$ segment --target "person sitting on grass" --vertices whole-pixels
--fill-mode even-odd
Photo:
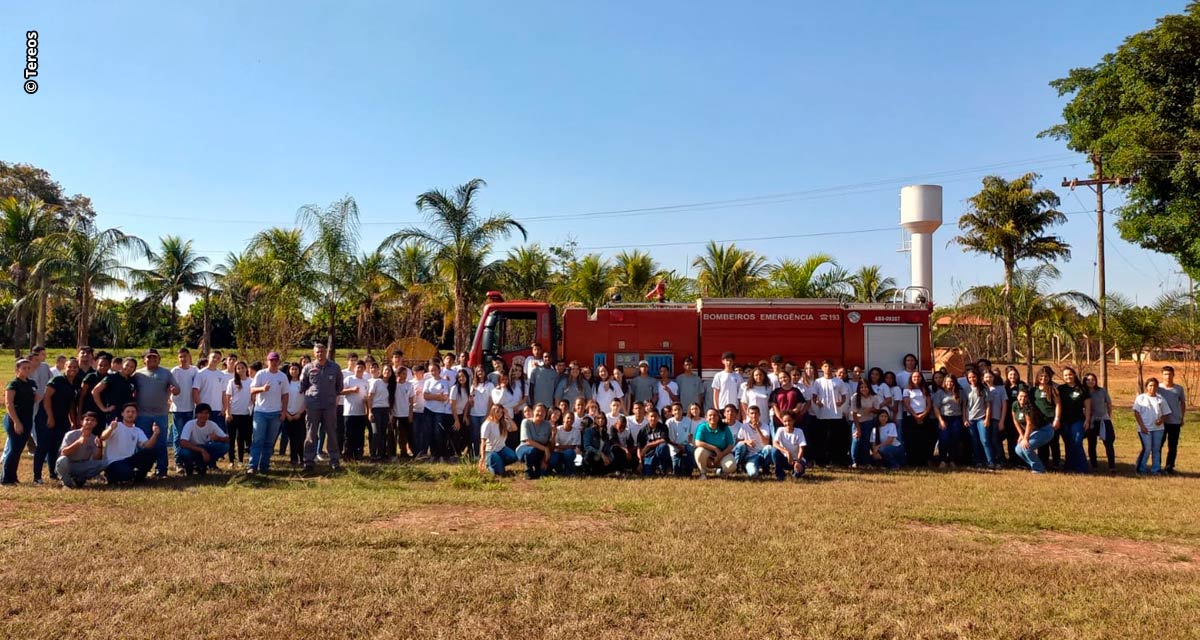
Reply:
[[[105,474],[108,483],[141,482],[156,463],[157,457],[155,447],[160,434],[160,427],[156,422],[151,425],[152,433],[148,439],[146,434],[136,426],[138,412],[136,403],[129,402],[122,407],[120,421],[114,420],[101,436],[106,463]]]
[[[669,427],[660,420],[660,415],[656,409],[652,409],[647,414],[647,424],[640,434],[638,452],[643,476],[654,476],[657,469],[665,474],[672,468],[671,455],[671,435]]]
[[[875,463],[886,467],[890,470],[898,469],[905,464],[905,450],[898,437],[898,429],[892,421],[889,413],[885,408],[877,412],[876,425],[871,432],[871,456]]]
[[[176,465],[184,470],[185,474],[190,476],[195,472],[202,476],[210,469],[217,469],[217,461],[227,454],[229,449],[229,437],[211,418],[211,406],[201,402],[195,409],[194,418],[186,423],[181,433],[176,459]]]
[[[773,446],[770,450],[776,479],[782,481],[790,471],[793,478],[799,478],[804,476],[807,466],[804,455],[807,444],[803,431],[797,428],[798,417],[795,411],[787,411],[782,414],[782,420],[783,426],[775,431],[773,439]]]
[[[611,449],[608,435],[607,418],[603,413],[598,412],[587,417],[583,423],[582,434],[582,442],[585,471],[590,475],[603,475],[607,473],[612,462]]]
[[[672,464],[675,475],[680,476],[690,476],[693,459],[694,448],[692,444],[695,424],[689,416],[685,415],[682,404],[677,402],[672,405],[672,417],[666,421],[670,436],[670,448],[672,456]],[[692,405],[698,416],[699,407],[696,403]]]
[[[554,428],[547,418],[548,412],[546,405],[539,403],[534,406],[531,417],[523,420],[520,429],[520,436],[521,444],[516,451],[517,458],[525,463],[526,468],[525,475],[527,479],[537,479],[549,469]]]
[[[506,444],[508,433],[513,429],[513,423],[504,406],[500,404],[493,404],[489,410],[486,418],[481,427],[479,469],[481,473],[486,470],[498,477],[505,475],[505,468],[518,460],[517,454]]]
[[[561,426],[555,429],[555,439],[550,466],[558,475],[570,476],[574,474],[576,459],[582,444],[581,430],[576,425],[576,415],[569,411],[562,414]]]
[[[79,429],[68,431],[64,437],[55,466],[56,474],[66,488],[80,488],[90,479],[99,476],[106,466],[102,443],[94,431],[99,423],[99,414],[89,411],[82,418]]]
[[[716,408],[711,408],[706,412],[705,420],[698,425],[694,437],[695,445],[694,456],[700,479],[707,479],[707,470],[716,469],[720,475],[730,476],[735,472],[737,464],[732,454],[734,447],[734,438],[728,427],[722,423]],[[736,412],[736,408],[731,403],[730,407]]]
[[[611,421],[611,425],[609,429],[610,453],[612,458],[611,470],[623,474],[630,471],[639,471],[638,466],[639,461],[638,456],[636,436],[629,430],[628,417],[624,415],[619,415]]]
[[[753,478],[758,476],[765,467],[769,467],[772,457],[769,451],[772,441],[771,427],[763,423],[761,419],[762,413],[758,405],[750,404],[747,407],[747,423],[738,423],[738,430],[733,434],[737,442],[734,449],[734,455],[739,467],[744,469],[748,477]],[[726,415],[728,421],[731,411],[727,406]]]
[[[1011,408],[1011,419],[1017,432],[1018,442],[1015,450],[1018,457],[1028,465],[1033,474],[1044,474],[1046,470],[1045,464],[1038,454],[1038,449],[1044,446],[1052,440],[1055,432],[1053,427],[1046,419],[1042,411],[1036,407],[1029,391],[1021,387],[1016,394],[1016,399]]]

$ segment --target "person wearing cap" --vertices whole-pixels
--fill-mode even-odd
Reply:
[[[150,348],[143,355],[144,367],[136,371],[132,378],[138,410],[137,425],[149,438],[152,424],[167,425],[170,411],[170,398],[181,391],[170,371],[159,366],[160,356],[156,349]],[[167,476],[169,460],[168,451],[169,437],[161,437],[155,440],[156,468],[156,477],[162,478]]]
[[[17,361],[15,368],[15,377],[6,387],[4,426],[6,440],[1,464],[0,483],[6,485],[16,484],[20,459],[32,432],[34,424],[34,409],[37,393],[36,384],[30,377],[33,366],[32,361],[23,358]]]
[[[287,406],[290,391],[288,376],[279,369],[280,363],[280,355],[272,350],[267,357],[267,368],[257,372],[254,376],[250,391],[254,404],[253,420],[248,475],[268,472],[274,446],[279,434],[283,407]]]
[[[629,381],[629,392],[631,403],[644,403],[647,401],[655,402],[657,397],[658,382],[649,375],[649,363],[645,360],[641,360],[638,364],[638,375]]]
[[[301,375],[301,392],[305,395],[307,430],[304,448],[304,470],[309,473],[314,469],[318,443],[318,434],[323,429],[326,436],[331,469],[336,470],[340,468],[340,451],[338,446],[336,426],[337,411],[336,400],[341,394],[344,381],[340,367],[334,362],[328,359],[326,345],[318,342],[313,345],[314,360],[306,365]]]

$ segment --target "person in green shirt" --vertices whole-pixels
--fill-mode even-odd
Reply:
[[[701,479],[707,479],[707,470],[716,469],[720,475],[730,476],[735,472],[737,464],[732,452],[735,444],[733,435],[727,425],[723,424],[716,409],[711,408],[707,411],[705,421],[701,422],[696,429],[694,457]]]

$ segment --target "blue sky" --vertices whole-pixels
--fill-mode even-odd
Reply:
[[[1036,133],[1059,120],[1062,103],[1046,83],[1076,66],[1087,66],[1165,13],[1181,11],[1186,1],[870,2],[836,2],[631,2],[246,3],[56,2],[5,3],[0,12],[9,43],[0,49],[11,70],[0,88],[4,125],[0,159],[33,163],[50,171],[68,190],[93,197],[101,223],[152,239],[171,233],[193,238],[198,249],[217,262],[263,227],[293,225],[297,208],[353,194],[362,212],[365,248],[402,226],[421,223],[412,201],[422,191],[484,177],[483,210],[506,211],[527,222],[531,239],[548,246],[574,236],[582,248],[649,247],[664,266],[683,271],[708,239],[769,238],[738,243],[775,259],[828,251],[849,269],[874,262],[908,285],[908,257],[897,253],[899,187],[911,183],[944,184],[946,225],[935,235],[935,298],[942,304],[967,287],[999,280],[1000,265],[949,246],[955,221],[987,172],[1011,177],[1032,169],[1061,194],[1070,221],[1060,230],[1075,250],[1063,269],[1062,287],[1095,293],[1095,228],[1092,192],[1060,189],[1061,178],[1088,175],[1091,165],[1056,142],[1036,139]],[[1123,243],[1110,225],[1108,288],[1146,301],[1181,284],[1174,260]],[[24,95],[20,74],[25,29],[39,30],[41,75],[38,94]],[[738,203],[594,216],[574,215],[738,199]],[[887,229],[803,238],[806,233]]]

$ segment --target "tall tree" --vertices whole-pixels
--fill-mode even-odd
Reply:
[[[510,249],[499,268],[499,277],[503,291],[514,299],[537,300],[546,300],[554,286],[553,258],[536,243]]]
[[[897,291],[897,284],[895,279],[883,275],[881,265],[864,265],[848,277],[847,285],[851,293],[850,297],[854,302],[873,303],[889,301],[894,297]]]
[[[1066,76],[1049,83],[1063,96],[1071,96],[1063,111],[1063,122],[1039,134],[1065,141],[1069,149],[1102,157],[1105,173],[1111,176],[1139,176],[1140,181],[1127,185],[1126,204],[1118,209],[1117,227],[1124,239],[1149,249],[1172,255],[1187,269],[1200,269],[1200,110],[1197,106],[1200,83],[1200,2],[1192,1],[1183,14],[1161,17],[1154,28],[1133,35],[1091,67],[1071,69]]]
[[[452,305],[441,280],[437,278],[431,251],[423,245],[414,243],[406,243],[397,247],[393,247],[387,266],[391,278],[402,292],[399,303],[400,312],[396,335],[403,337],[416,337],[421,335],[427,308],[445,312]]]
[[[34,270],[46,254],[48,247],[44,240],[57,229],[52,211],[40,199],[18,200],[11,196],[0,200],[0,268],[7,277],[0,279],[0,285],[15,302],[9,320],[15,322],[14,341],[14,351],[19,356],[22,346],[29,347],[33,332],[29,322],[31,314],[38,311],[40,297],[37,293]]]
[[[328,314],[327,347],[330,357],[334,357],[337,309],[349,284],[348,277],[351,260],[357,255],[360,230],[359,210],[353,197],[347,195],[323,208],[312,204],[302,207],[297,214],[297,221],[313,238],[309,254],[319,266],[319,296],[311,301],[319,306],[324,306]]]
[[[814,298],[839,297],[849,276],[829,254],[818,253],[809,256],[802,261],[791,259],[783,259],[767,268],[768,278],[762,290],[768,297],[796,298]]]
[[[1107,301],[1111,309],[1110,321],[1108,328],[1109,337],[1115,346],[1126,351],[1135,360],[1137,367],[1137,379],[1139,392],[1144,389],[1144,361],[1149,351],[1155,348],[1166,346],[1169,337],[1168,322],[1171,301],[1165,298],[1160,300],[1153,306],[1140,306],[1119,295],[1114,295]]]
[[[630,251],[621,251],[614,257],[613,264],[614,286],[626,301],[640,301],[657,283],[658,279],[665,277],[665,272],[649,253],[637,249]]]
[[[439,268],[450,282],[453,301],[454,347],[456,353],[465,350],[472,333],[469,325],[475,301],[471,298],[474,290],[472,277],[481,275],[485,269],[487,257],[496,241],[508,238],[516,230],[524,240],[528,238],[525,228],[507,213],[498,213],[482,218],[476,210],[475,196],[487,183],[481,179],[476,178],[456,188],[453,193],[440,190],[430,190],[417,197],[416,206],[425,216],[428,228],[408,227],[393,234],[385,240],[384,245],[389,246],[395,243],[415,242],[429,247]]]
[[[125,265],[128,260],[147,256],[150,252],[149,246],[137,236],[129,235],[115,228],[100,230],[83,218],[75,218],[66,230],[54,233],[48,239],[50,243],[59,248],[44,257],[39,268],[59,275],[71,290],[76,308],[75,340],[77,345],[86,344],[96,307],[96,294],[108,290],[124,290],[127,285],[125,279],[131,270]]]
[[[178,300],[182,294],[199,294],[203,292],[205,268],[210,262],[208,258],[200,255],[193,249],[192,240],[183,240],[180,236],[168,235],[161,238],[159,250],[148,254],[149,268],[132,270],[133,287],[146,295],[146,299],[161,303],[166,301],[170,305],[171,339],[178,330]]]
[[[72,219],[81,218],[90,223],[94,221],[96,215],[90,198],[79,194],[66,196],[60,184],[51,177],[48,171],[29,164],[0,162],[0,199],[11,197],[21,200],[40,199],[51,211],[62,225],[66,226]]]
[[[599,307],[607,303],[615,292],[613,270],[610,263],[597,254],[589,254],[569,265],[560,284],[554,292],[553,299],[561,304],[577,304],[587,308],[589,312],[593,312]]]
[[[723,245],[711,240],[705,248],[705,253],[695,258],[692,265],[697,271],[696,282],[701,295],[705,297],[748,297],[763,281],[764,277],[768,272],[765,259],[752,251],[739,249],[735,244]]]
[[[307,324],[303,314],[304,302],[316,299],[319,295],[322,274],[314,267],[316,250],[314,245],[305,243],[304,232],[298,228],[287,229],[275,227],[260,231],[250,242],[246,255],[238,264],[230,284],[236,287],[240,284],[244,289],[246,313],[258,325],[249,344],[265,349],[281,350],[290,348],[305,329]],[[351,274],[343,274],[349,280],[353,280]]]
[[[973,287],[964,292],[960,300],[960,312],[986,317],[996,322],[1012,322],[1020,331],[1025,340],[1026,380],[1033,380],[1033,364],[1035,357],[1035,341],[1039,324],[1053,321],[1059,305],[1066,304],[1082,311],[1092,312],[1098,309],[1098,304],[1087,295],[1076,291],[1052,292],[1049,286],[1060,277],[1060,273],[1052,264],[1042,263],[1028,269],[1017,269],[1012,275],[1012,285],[987,285]]]
[[[1047,234],[1049,229],[1065,222],[1066,217],[1055,208],[1061,203],[1059,198],[1051,189],[1036,190],[1036,184],[1040,177],[1037,173],[1028,173],[1011,181],[993,175],[983,178],[981,191],[969,199],[970,210],[960,217],[958,225],[962,233],[952,240],[969,251],[989,256],[1000,261],[1003,265],[1005,296],[1011,296],[1014,273],[1019,262],[1025,260],[1051,261],[1070,256],[1069,245],[1058,236]],[[1004,320],[1007,361],[1012,362],[1015,356],[1014,324],[1011,320]]]
[[[369,354],[373,350],[379,329],[381,307],[400,296],[399,283],[394,280],[388,268],[387,259],[383,250],[378,249],[370,253],[356,258],[351,266],[351,285],[348,290],[347,300],[356,308],[356,335],[357,343],[365,348]]]

